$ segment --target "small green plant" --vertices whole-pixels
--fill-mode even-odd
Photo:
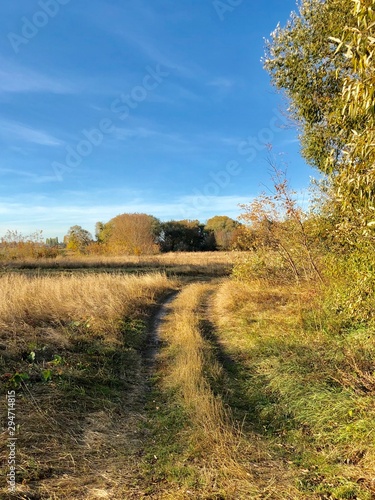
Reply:
[[[45,370],[42,370],[41,374],[43,382],[47,382],[51,381],[52,377],[52,371],[49,369]]]
[[[89,318],[85,320],[76,320],[72,321],[68,324],[68,328],[74,332],[78,332],[87,331],[91,328],[92,324],[92,318]]]
[[[24,372],[17,372],[9,379],[9,383],[12,387],[17,388],[19,388],[22,384],[22,383],[30,378],[28,374]]]
[[[51,364],[55,366],[59,366],[59,365],[63,364],[64,360],[63,360],[62,356],[55,354],[53,357],[53,361],[52,359]]]
[[[30,363],[34,363],[36,354],[35,355],[35,351],[31,351],[27,357],[27,361]]]

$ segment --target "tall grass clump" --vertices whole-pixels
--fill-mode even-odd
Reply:
[[[106,274],[94,275],[81,274],[68,276],[56,276],[28,277],[21,275],[7,274],[0,277],[0,324],[4,332],[11,330],[15,339],[22,339],[22,329],[29,327],[68,326],[75,322],[76,326],[85,324],[88,330],[97,333],[101,332],[106,336],[116,332],[118,325],[126,316],[141,314],[145,307],[153,303],[156,297],[170,285],[166,276],[158,273],[139,277],[133,276],[123,276]]]

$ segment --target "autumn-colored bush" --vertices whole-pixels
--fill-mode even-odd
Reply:
[[[57,257],[61,252],[61,248],[57,245],[52,246],[44,244],[41,232],[37,232],[27,236],[25,236],[16,231],[8,231],[0,240],[0,260],[6,261],[13,260],[53,258]]]
[[[320,248],[316,244],[312,229],[315,223],[303,209],[297,203],[294,192],[289,188],[285,173],[277,168],[271,163],[273,170],[272,180],[273,184],[273,189],[270,194],[264,193],[250,203],[241,205],[243,212],[240,218],[246,226],[242,231],[243,246],[253,253],[247,254],[245,259],[239,258],[234,274],[239,278],[258,277],[287,281],[294,280],[298,282],[308,279],[316,279],[323,281],[319,263]]]

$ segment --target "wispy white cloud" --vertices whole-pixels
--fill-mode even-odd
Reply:
[[[61,146],[65,143],[46,132],[15,121],[7,120],[0,120],[0,137],[8,141],[21,140],[30,143],[46,146]]]
[[[223,146],[231,148],[237,148],[240,143],[244,140],[242,136],[230,136],[222,134],[219,134],[211,132],[196,135],[196,139],[201,143],[210,144],[214,144],[219,146]]]
[[[10,168],[6,168],[0,167],[0,177],[5,176],[9,176],[13,178],[24,178],[29,182],[27,183],[40,184],[52,182],[57,182],[58,180],[55,175],[51,176],[41,175],[37,173],[25,171],[20,169]]]
[[[9,61],[2,57],[0,57],[0,93],[26,93],[47,92],[55,94],[68,94],[76,92],[72,85],[63,79],[59,78],[53,78],[41,73]]]
[[[136,48],[142,55],[154,63],[159,64],[173,71],[181,77],[195,80],[204,74],[203,70],[196,65],[181,64],[182,58],[171,53],[171,48],[166,49],[164,50],[158,47],[154,40],[147,39],[143,31],[142,34],[138,34],[133,31],[126,30],[116,31],[116,34],[125,40],[129,44]]]
[[[236,82],[233,80],[228,78],[222,77],[217,77],[207,83],[208,86],[219,87],[217,88],[224,89],[229,89],[235,86]]]
[[[8,168],[4,168],[0,167],[0,176],[8,175],[17,176],[21,177],[32,178],[34,174],[32,174],[32,173],[20,170]]]
[[[139,141],[143,143],[144,147],[151,148],[155,151],[183,154],[194,154],[199,153],[203,154],[215,147],[216,151],[225,151],[231,156],[243,139],[242,137],[238,137],[226,135],[216,134],[212,132],[202,133],[187,132],[183,133],[178,130],[174,131],[160,126],[150,120],[137,120],[133,127],[116,127],[107,142],[109,149],[121,147],[121,142],[133,143],[138,146]]]
[[[157,131],[150,129],[142,127],[129,128],[123,127],[116,127],[114,133],[114,137],[117,139],[122,140],[138,138],[145,138],[154,137],[159,134]]]
[[[114,132],[114,137],[119,140],[134,139],[147,139],[154,138],[154,139],[183,144],[187,143],[186,139],[182,138],[179,134],[140,126],[140,127],[129,128],[117,127]]]

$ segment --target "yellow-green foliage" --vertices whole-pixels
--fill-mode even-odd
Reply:
[[[288,283],[296,281],[295,274],[282,256],[276,251],[259,248],[259,249],[238,254],[235,263],[233,270],[233,276],[242,281],[251,281],[255,279],[262,279],[266,280],[270,283]]]
[[[342,91],[342,111],[343,123],[352,123],[351,132],[342,156],[343,164],[338,174],[334,179],[338,209],[342,219],[341,230],[346,239],[354,243],[358,237],[375,241],[375,196],[374,183],[375,179],[374,162],[375,158],[374,149],[375,134],[374,130],[375,118],[375,101],[374,88],[375,72],[374,68],[375,52],[375,0],[352,0],[352,8],[353,20],[344,30],[340,39],[330,38],[338,44],[337,55],[344,52],[350,71],[344,80]]]
[[[357,327],[361,325],[366,325],[373,326],[375,319],[375,254],[374,249],[369,246],[361,248],[340,256],[330,254],[327,258],[325,273],[327,277],[328,285],[325,296],[325,307],[328,325],[336,329],[343,330]]]

